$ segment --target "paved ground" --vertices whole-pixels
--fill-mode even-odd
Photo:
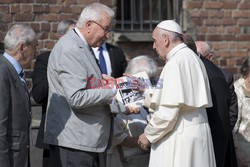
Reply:
[[[36,106],[32,107],[32,116],[33,120],[32,121],[31,138],[31,146],[30,153],[31,163],[31,167],[42,167],[42,150],[38,148],[35,147],[35,144],[37,136],[38,128],[40,123],[41,113],[41,106]],[[239,165],[238,167],[250,167],[250,157],[248,157],[247,162],[245,160],[244,164]],[[250,155],[250,147],[248,146],[249,149],[246,150],[249,152],[247,155]],[[248,144],[249,146],[249,143]]]
[[[250,167],[250,144],[243,136],[239,135],[235,136],[234,135],[234,139],[236,147],[237,157],[239,161],[238,160],[239,164],[238,162],[239,167]]]
[[[37,107],[32,107],[32,121],[31,138],[31,146],[30,151],[31,167],[42,167],[42,149],[36,148],[35,146],[38,130],[38,128],[40,124],[41,112],[41,107],[39,106],[35,106]]]

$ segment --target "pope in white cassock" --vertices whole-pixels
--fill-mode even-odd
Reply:
[[[206,108],[212,106],[209,83],[205,68],[199,57],[182,42],[181,37],[182,31],[179,25],[174,20],[165,20],[158,24],[152,34],[153,42],[153,47],[161,59],[166,60],[166,63],[159,78],[163,83],[163,87],[155,90],[149,106],[154,112],[142,135],[139,138],[138,143],[146,150],[151,142],[150,167],[216,167],[212,140],[206,112]]]

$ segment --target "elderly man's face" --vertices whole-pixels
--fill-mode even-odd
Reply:
[[[103,19],[100,21],[99,22],[95,21],[91,21],[92,31],[92,38],[90,46],[94,47],[98,47],[102,45],[109,37],[110,35],[111,19],[108,15],[104,13],[103,15]]]
[[[161,32],[159,28],[156,27],[153,32],[152,34],[153,44],[153,48],[159,56],[160,59],[165,60],[166,60],[166,53],[165,49],[166,50],[165,46],[166,42],[166,38],[164,36]]]
[[[38,42],[36,38],[31,44],[27,45],[25,44],[23,49],[21,63],[24,68],[29,68],[30,65],[32,60],[33,60],[36,53],[36,49]]]
[[[203,41],[196,41],[195,44],[197,48],[197,52],[201,53],[202,56],[206,58],[211,60],[213,56],[213,52],[211,52],[211,48],[210,48],[209,44]]]

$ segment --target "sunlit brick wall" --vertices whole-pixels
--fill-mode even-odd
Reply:
[[[48,50],[52,49],[57,39],[56,32],[57,26],[60,21],[64,19],[73,19],[77,20],[83,8],[88,4],[92,2],[100,2],[105,4],[114,9],[116,0],[0,0],[0,41],[3,41],[5,35],[8,30],[12,24],[17,23],[25,23],[31,26],[35,30],[38,35],[39,42],[38,53]]]
[[[241,65],[242,61],[246,56],[250,56],[250,51],[249,53],[250,45],[250,0],[185,0],[183,2],[183,25],[186,31],[192,34],[193,37],[197,40],[203,40],[208,41],[211,45],[217,56],[214,58],[214,62],[220,66],[227,69],[235,74],[239,78],[239,69]]]

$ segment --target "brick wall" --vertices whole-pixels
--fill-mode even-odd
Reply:
[[[3,41],[5,34],[12,24],[17,22],[26,23],[30,25],[35,30],[38,35],[39,43],[38,51],[39,53],[43,51],[50,50],[52,49],[57,39],[56,32],[57,26],[60,21],[64,19],[69,19],[69,18],[77,20],[83,8],[88,4],[92,2],[100,2],[105,4],[113,8],[115,4],[116,0],[0,0],[0,16],[1,20],[0,25],[0,41]]]
[[[209,42],[216,54],[214,62],[220,66],[227,69],[239,76],[239,70],[243,58],[249,55],[250,41],[250,0],[183,0],[182,20],[181,24],[185,30],[193,36],[197,40],[205,40]],[[93,2],[101,2],[115,9],[116,7],[116,0],[0,0],[0,41],[3,41],[4,36],[11,24],[18,22],[26,23],[33,27],[38,34],[39,42],[38,53],[52,49],[57,38],[55,33],[59,21],[70,18],[77,19],[81,11],[86,4]],[[152,49],[152,42],[131,42],[118,42],[117,44],[124,48],[125,53],[127,54],[129,59],[140,54],[148,54],[155,57],[158,60],[156,55]],[[29,72],[33,70],[25,70]],[[161,66],[163,64],[159,61]]]
[[[248,0],[183,0],[183,26],[186,31],[192,34],[193,37],[197,40],[203,40],[208,41],[211,45],[216,54],[214,62],[220,66],[227,69],[235,74],[237,79],[239,76],[239,69],[241,65],[242,61],[245,57],[250,55],[250,21],[250,1]]]
[[[77,20],[83,8],[88,4],[94,2],[100,2],[105,4],[113,8],[115,7],[116,0],[0,0],[0,41],[3,41],[4,37],[6,33],[13,23],[24,23],[30,25],[36,32],[38,36],[39,41],[38,42],[37,55],[42,52],[47,51],[52,49],[57,39],[56,32],[58,23],[64,19],[73,19]],[[25,69],[29,90],[32,86],[31,77],[35,60],[34,60],[28,69]]]

